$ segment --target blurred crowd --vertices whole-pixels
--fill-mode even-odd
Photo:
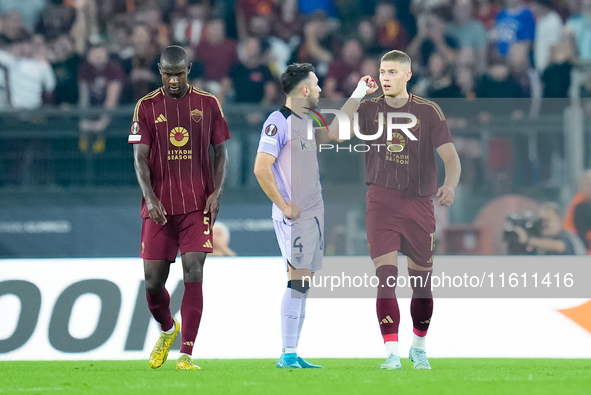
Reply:
[[[377,79],[380,55],[391,49],[405,50],[413,60],[413,77],[410,82],[411,92],[429,98],[567,97],[572,93],[571,68],[591,63],[591,0],[353,0],[1,0],[0,5],[0,108],[31,109],[46,104],[77,107],[100,106],[111,108],[120,104],[131,104],[160,85],[158,63],[160,51],[169,44],[183,45],[194,59],[189,78],[191,83],[215,94],[223,102],[268,104],[283,101],[277,78],[290,62],[309,62],[315,65],[326,98],[340,98],[350,95],[362,75],[368,74]],[[99,132],[107,127],[110,119],[105,116],[82,120],[80,126],[83,132]],[[591,94],[591,78],[582,78],[576,85],[577,95]]]
[[[290,62],[310,62],[315,65],[326,97],[337,98],[350,95],[361,75],[377,76],[380,55],[391,49],[405,50],[414,61],[411,91],[426,97],[568,97],[573,66],[591,61],[591,0],[391,0],[100,0],[1,0],[0,5],[0,108],[34,108],[44,104],[85,106],[129,104],[161,85],[157,65],[160,52],[166,46],[174,43],[186,47],[194,59],[190,77],[192,83],[216,94],[221,99],[235,102],[266,103],[281,100],[276,79]],[[591,90],[583,80],[582,89],[587,93]]]

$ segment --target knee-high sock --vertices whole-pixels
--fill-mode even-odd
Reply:
[[[413,292],[410,309],[413,322],[413,330],[414,334],[420,337],[426,336],[429,326],[433,310],[433,299],[431,289],[431,272],[409,269],[409,276],[414,277],[418,277],[417,280],[409,279],[410,282],[413,289]]]
[[[197,335],[202,315],[203,303],[202,282],[195,283],[184,283],[185,289],[181,305],[181,309],[182,327],[181,326],[182,343],[180,352],[185,354],[192,355],[193,346]]]
[[[376,273],[379,280],[376,305],[377,315],[380,325],[381,332],[385,342],[398,341],[398,333],[400,318],[400,313],[398,303],[396,298],[395,289],[398,274],[398,270],[397,266],[389,265],[384,265],[377,268]]]
[[[174,325],[173,318],[170,311],[170,296],[165,287],[162,291],[152,294],[146,292],[146,296],[149,310],[154,318],[160,325],[162,331],[166,331],[171,329]]]
[[[302,306],[305,299],[305,294],[288,286],[284,293],[281,309],[281,326],[283,346],[283,352],[288,353],[295,353],[297,349],[302,311]]]
[[[299,342],[303,325],[304,323],[306,312],[306,307],[308,292],[306,292],[302,300],[300,318],[297,337],[296,344],[296,348],[299,344]]]

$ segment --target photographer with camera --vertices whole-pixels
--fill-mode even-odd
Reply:
[[[512,230],[517,236],[517,243],[525,248],[525,251],[535,251],[536,254],[553,255],[557,254],[562,255],[585,255],[585,250],[584,246],[577,236],[564,229],[563,230],[560,214],[560,207],[555,203],[545,203],[540,208],[538,212],[539,224],[539,232],[532,232],[527,230],[520,226],[513,226]]]

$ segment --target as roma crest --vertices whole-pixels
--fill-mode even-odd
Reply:
[[[202,111],[198,109],[195,109],[191,111],[191,119],[195,122],[200,122],[202,119],[203,113]]]

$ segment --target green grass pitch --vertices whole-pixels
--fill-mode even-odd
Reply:
[[[161,395],[168,394],[278,394],[283,395],[324,394],[419,394],[423,395],[440,394],[591,394],[591,360],[539,359],[434,359],[430,360],[434,370],[428,371],[414,370],[409,360],[403,360],[403,371],[381,371],[376,369],[383,359],[311,359],[311,362],[322,364],[325,369],[311,370],[281,370],[274,367],[276,360],[198,360],[201,371],[175,371],[175,360],[171,359],[157,370],[150,369],[147,361],[0,361],[0,394],[102,394],[106,395],[129,394]]]

